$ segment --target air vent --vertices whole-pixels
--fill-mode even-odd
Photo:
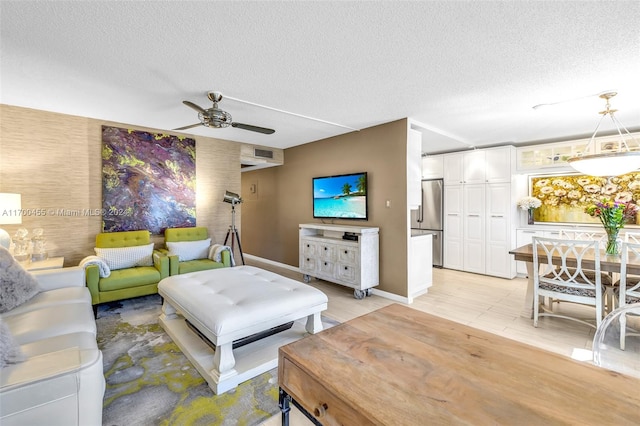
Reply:
[[[273,159],[273,151],[269,150],[261,149],[256,149],[258,148],[254,149],[254,155],[255,157],[264,158]]]

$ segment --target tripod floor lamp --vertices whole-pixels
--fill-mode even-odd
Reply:
[[[224,245],[227,245],[229,238],[231,238],[230,245],[232,253],[234,252],[234,238],[237,243],[243,266],[245,264],[240,240],[239,235],[237,229],[235,225],[235,205],[242,203],[242,199],[238,194],[227,191],[226,190],[222,201],[232,204],[232,223],[227,233],[224,241]]]

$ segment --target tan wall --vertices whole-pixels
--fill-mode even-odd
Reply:
[[[283,166],[242,173],[242,196],[245,201],[242,205],[243,233],[241,237],[244,252],[263,258],[298,267],[298,224],[319,221],[312,218],[312,177],[368,171],[369,221],[352,221],[336,220],[332,223],[380,227],[380,284],[379,289],[402,296],[407,296],[407,257],[406,160],[407,123],[405,119],[394,122],[292,148],[286,149]],[[250,193],[251,185],[256,185],[257,193]],[[386,200],[391,201],[391,207],[386,207]]]
[[[0,192],[13,192],[22,194],[22,209],[66,209],[70,210],[102,208],[101,139],[101,125],[108,125],[164,133],[168,131],[136,126],[4,105],[0,105]],[[196,204],[197,226],[207,226],[214,241],[222,243],[231,220],[231,206],[221,201],[225,188],[234,192],[240,191],[240,143],[196,136],[196,171],[197,187]],[[22,225],[0,225],[12,235],[22,226],[31,232],[35,228],[40,227],[44,229],[50,256],[65,256],[65,266],[77,265],[82,258],[93,253],[96,233],[101,232],[102,221],[101,216],[65,217],[48,214],[44,216],[24,216]],[[162,237],[153,237],[157,248],[162,243]],[[241,225],[241,215],[237,214],[237,227]]]

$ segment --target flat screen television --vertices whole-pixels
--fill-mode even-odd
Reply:
[[[313,217],[323,219],[347,219],[368,220],[367,172],[361,172],[341,175],[318,177],[313,178]]]

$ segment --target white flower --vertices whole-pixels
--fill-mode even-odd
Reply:
[[[517,205],[520,209],[525,210],[537,208],[541,206],[542,202],[538,198],[530,196],[526,196],[518,200]]]
[[[618,202],[622,202],[624,203],[632,201],[633,194],[629,192],[621,192],[617,194],[615,201]]]

